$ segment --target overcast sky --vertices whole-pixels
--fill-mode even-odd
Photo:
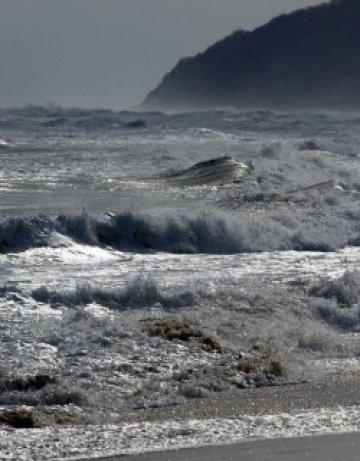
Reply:
[[[0,0],[0,107],[19,106],[30,103],[39,104],[55,103],[65,106],[99,107],[118,109],[129,107],[140,103],[146,94],[158,84],[164,74],[170,70],[181,57],[195,54],[238,28],[252,29],[266,22],[276,15],[303,7],[323,3],[323,0]]]

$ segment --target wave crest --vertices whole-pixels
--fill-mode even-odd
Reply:
[[[55,238],[60,234],[74,241],[85,244],[107,246],[124,251],[161,251],[173,253],[189,253],[232,254],[236,253],[291,250],[302,251],[333,251],[350,243],[355,244],[358,233],[358,219],[347,218],[343,215],[331,217],[331,221],[309,220],[304,216],[282,211],[275,213],[256,214],[244,213],[233,214],[217,211],[211,211],[179,213],[170,211],[146,213],[128,211],[96,218],[85,213],[77,216],[60,215],[56,218],[42,216],[27,218],[7,218],[0,221],[0,252],[20,251],[35,247],[64,245],[64,239]]]
[[[46,286],[42,286],[32,291],[32,296],[36,301],[46,303],[53,305],[63,305],[67,307],[71,307],[84,306],[93,303],[98,304],[111,309],[120,310],[125,310],[128,308],[139,308],[150,307],[157,304],[169,309],[189,306],[195,303],[195,294],[188,292],[172,295],[168,295],[162,294],[156,282],[151,279],[145,279],[138,277],[123,289],[109,288],[104,288],[88,283],[78,283],[74,289],[61,291],[49,290]]]
[[[184,185],[199,185],[209,183],[235,181],[247,175],[251,170],[251,166],[249,166],[228,156],[224,156],[204,161],[197,163],[190,167],[179,171],[166,174],[163,178],[173,182]]]
[[[49,244],[49,240],[52,233],[55,229],[54,223],[46,217],[40,216],[39,217],[21,218],[5,218],[0,221],[0,252],[19,251],[34,247],[44,246]]]

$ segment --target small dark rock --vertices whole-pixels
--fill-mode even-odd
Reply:
[[[136,120],[135,120],[125,123],[124,126],[126,128],[134,129],[139,128],[145,128],[146,126],[146,122],[142,119],[138,119]]]

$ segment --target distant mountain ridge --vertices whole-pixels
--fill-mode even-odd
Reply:
[[[148,108],[182,109],[187,108],[204,108],[224,106],[241,107],[262,107],[294,109],[319,108],[332,109],[360,109],[360,0],[334,0],[328,3],[279,16],[251,32],[245,31],[237,31],[195,56],[182,59],[163,79],[159,86],[146,97],[143,105]]]

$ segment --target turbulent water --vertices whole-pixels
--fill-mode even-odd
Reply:
[[[31,427],[64,422],[115,422],[124,415],[141,408],[175,405],[193,398],[211,398],[212,393],[234,389],[296,382],[328,372],[328,363],[352,363],[355,367],[359,349],[356,335],[360,326],[360,274],[357,270],[360,257],[360,116],[356,114],[326,113],[279,113],[268,111],[237,112],[223,111],[177,114],[68,110],[53,107],[0,110],[0,248],[1,366],[0,389],[1,421]]]

